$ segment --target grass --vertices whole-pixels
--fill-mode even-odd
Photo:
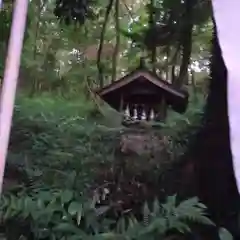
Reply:
[[[77,117],[86,118],[89,114],[94,108],[94,104],[90,101],[86,100],[85,98],[80,96],[79,99],[68,101],[67,100],[57,96],[53,96],[49,94],[44,94],[37,96],[33,98],[28,98],[22,94],[17,96],[16,103],[16,109],[21,108],[22,115],[26,115],[34,117],[40,114],[44,117],[49,118],[49,117],[53,118],[57,121],[63,117],[70,117],[72,118]]]

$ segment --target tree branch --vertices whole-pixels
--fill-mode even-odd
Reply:
[[[134,17],[126,2],[124,1],[126,0],[122,0],[122,2],[128,13],[132,20],[134,19]]]

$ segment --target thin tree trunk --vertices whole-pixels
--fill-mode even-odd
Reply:
[[[167,57],[166,61],[166,65],[165,69],[166,73],[166,80],[169,81],[169,57],[170,53],[169,55],[170,51],[170,46],[167,47],[167,53],[166,51],[167,56],[165,57]]]
[[[114,82],[116,80],[117,74],[118,57],[119,53],[120,41],[120,33],[119,16],[119,0],[115,0],[115,22],[116,38],[116,42],[113,55],[112,73],[112,77],[111,82]]]
[[[109,0],[109,4],[108,4],[103,25],[100,38],[100,42],[98,50],[97,59],[97,64],[99,76],[99,84],[101,89],[104,85],[103,70],[103,66],[101,62],[101,56],[103,48],[104,40],[106,29],[106,28],[108,21],[110,13],[112,9],[114,0]]]
[[[188,68],[190,60],[192,49],[192,39],[193,19],[193,8],[196,1],[194,0],[186,0],[185,4],[186,8],[184,18],[183,16],[184,23],[183,30],[181,34],[181,39],[180,39],[182,46],[182,60],[180,68],[180,72],[178,77],[175,82],[176,86],[180,88],[182,88],[181,87],[188,77]]]
[[[175,66],[174,64],[171,68],[171,83],[174,83],[175,79]]]
[[[150,5],[149,22],[149,27],[153,29],[154,29],[155,25],[155,21],[154,6],[154,0],[152,0],[150,1]],[[156,45],[153,45],[151,49],[151,57],[152,69],[155,74],[156,72]]]
[[[38,3],[37,8],[37,12],[38,14],[36,20],[35,37],[35,42],[33,52],[33,61],[36,61],[37,53],[37,43],[40,27],[41,14],[43,9],[47,2],[48,1],[41,2],[43,1],[39,0]],[[36,89],[37,91],[36,87],[38,84],[36,78],[37,77],[33,75],[33,82],[31,87],[29,96],[32,97],[34,96]]]
[[[194,97],[196,100],[196,92],[197,94],[196,86],[195,77],[195,73],[192,69],[191,72],[191,84],[193,91]]]

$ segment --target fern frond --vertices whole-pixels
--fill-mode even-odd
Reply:
[[[171,215],[174,211],[176,207],[177,199],[176,200],[177,196],[175,195],[167,197],[166,203],[162,204],[161,207],[163,211],[164,214],[167,215]]]
[[[209,225],[214,225],[214,224],[206,215],[206,206],[199,202],[198,198],[195,197],[184,201],[179,204],[175,209],[174,211],[176,216],[180,219],[184,220],[188,220],[194,222]]]
[[[178,219],[175,217],[169,217],[168,220],[168,225],[169,229],[171,229],[179,231],[180,233],[184,233],[191,232],[191,230],[187,223],[184,222],[179,219]]]
[[[167,220],[163,218],[157,218],[151,222],[147,227],[143,228],[140,234],[143,235],[149,234],[154,232],[156,231],[160,234],[165,234],[167,230],[169,230],[167,222]]]

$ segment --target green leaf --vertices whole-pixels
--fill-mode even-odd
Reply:
[[[61,193],[60,197],[61,195],[61,203],[63,204],[67,203],[71,201],[73,197],[73,192],[69,190],[65,190]]]
[[[17,204],[18,200],[14,197],[16,196],[10,195],[10,206],[13,210],[17,210]]]
[[[143,228],[142,225],[138,223],[135,223],[137,224],[133,224],[135,225],[130,227],[131,226],[129,226],[125,234],[123,234],[129,237],[128,239],[140,239],[137,237],[145,234],[140,232],[144,229]]]
[[[84,213],[83,212],[83,208],[82,204],[81,204],[79,209],[77,213],[77,223],[79,226]]]
[[[7,210],[4,215],[3,218],[3,220],[7,220],[11,218],[13,216],[11,214],[12,212],[10,208],[7,208]]]
[[[136,221],[135,223],[134,221],[131,216],[128,220],[128,228],[132,228],[136,225]]]
[[[83,237],[78,235],[72,235],[70,236],[66,236],[68,237],[63,239],[65,240],[83,240]]]
[[[40,210],[41,209],[45,207],[44,202],[40,199],[38,199],[37,202],[37,206]]]
[[[82,234],[83,232],[78,228],[72,224],[68,223],[61,223],[59,224],[55,227],[53,229],[54,231],[66,233],[78,234]]]
[[[195,206],[197,205],[202,207],[203,206],[205,205],[199,203],[199,201],[197,197],[193,197],[193,198],[188,199],[181,202],[178,207],[181,208],[186,209],[190,207],[188,206]]]
[[[68,208],[68,213],[73,216],[74,214],[75,216],[78,212],[78,211],[82,209],[82,205],[80,203],[76,202],[71,202]]]
[[[44,202],[48,202],[52,200],[53,196],[51,192],[49,191],[42,191],[38,193],[38,199],[42,200]]]
[[[157,230],[158,230],[158,232],[162,234],[166,232],[168,229],[167,224],[167,220],[163,218],[159,218],[155,220],[146,227],[141,231],[141,234],[148,234],[153,232]]]
[[[171,206],[176,206],[177,196],[176,194],[172,196],[168,196],[167,199],[167,203]]]
[[[99,234],[95,237],[92,239],[101,240],[105,240],[103,239],[110,240],[115,240],[120,239],[118,240],[122,239],[120,235],[110,232],[109,233],[105,233]]]
[[[179,231],[181,233],[191,232],[191,230],[189,226],[188,227],[187,223],[184,223],[184,222],[177,219],[173,217],[171,218],[169,218],[168,221],[168,225],[169,229],[175,229]]]
[[[123,216],[122,219],[121,217],[117,223],[116,229],[118,233],[124,233],[126,229],[126,220]]]
[[[233,240],[233,237],[229,231],[224,228],[220,228],[219,231],[219,236],[220,240]]]
[[[215,224],[212,220],[205,216],[201,216],[195,220],[197,221],[195,222],[198,222],[203,224],[215,226]]]

